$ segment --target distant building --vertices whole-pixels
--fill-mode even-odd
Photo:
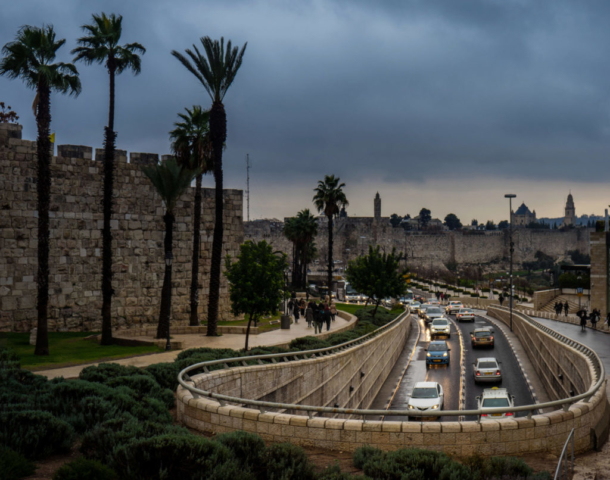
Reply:
[[[381,217],[381,199],[379,193],[377,192],[375,197],[374,200],[374,216],[375,220],[379,220]]]
[[[526,226],[533,222],[537,222],[535,209],[532,213],[529,209],[523,202],[522,205],[518,208],[516,212],[511,212],[511,217],[513,226]]]
[[[562,227],[563,226],[572,226],[576,225],[575,207],[572,195],[570,193],[567,198],[565,209],[565,215]],[[588,217],[584,222],[588,221]]]

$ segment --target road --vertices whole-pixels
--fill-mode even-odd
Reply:
[[[417,320],[418,329],[412,329],[413,334],[418,336],[417,343],[411,339],[405,344],[405,351],[398,361],[409,361],[408,366],[396,388],[396,378],[387,377],[393,389],[388,410],[406,410],[409,397],[415,383],[422,381],[436,381],[443,387],[445,400],[444,410],[459,410],[461,395],[461,372],[460,361],[463,356],[465,363],[465,379],[463,387],[465,391],[465,409],[477,409],[476,396],[481,395],[484,389],[496,386],[507,388],[510,394],[514,395],[516,405],[525,405],[534,403],[526,381],[511,348],[500,329],[495,328],[494,337],[495,347],[472,349],[470,342],[470,333],[474,328],[494,325],[479,314],[475,318],[475,322],[458,323],[453,315],[447,317],[452,321],[451,336],[447,341],[451,350],[449,366],[439,365],[426,369],[425,362],[426,349],[430,341],[429,331],[423,320]],[[496,357],[501,363],[503,380],[501,385],[493,383],[476,385],[473,376],[473,363],[479,357]],[[387,406],[388,396],[386,392],[383,398],[376,399],[375,408],[384,408],[383,403]],[[407,417],[388,415],[384,419],[405,421]],[[441,421],[457,421],[458,417],[441,417]],[[460,330],[464,343],[462,349],[458,329]],[[475,416],[469,417],[465,420],[476,420]],[[397,365],[396,367],[404,370],[404,365]],[[388,391],[388,386],[384,385],[382,390]],[[521,412],[519,416],[527,415],[527,412]]]

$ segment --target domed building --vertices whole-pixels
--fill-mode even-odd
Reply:
[[[513,226],[526,226],[533,222],[537,222],[535,209],[532,213],[529,209],[523,202],[522,205],[518,208],[516,212],[511,212],[512,222]]]

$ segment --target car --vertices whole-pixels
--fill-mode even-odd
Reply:
[[[444,395],[442,386],[436,382],[417,382],[414,387],[407,405],[409,410],[424,412],[427,411],[437,411],[443,409],[444,401]],[[416,420],[423,418],[418,416],[419,417],[409,417],[409,420],[413,418]],[[435,418],[440,419],[440,417],[436,417]]]
[[[460,309],[464,308],[461,302],[459,301],[450,301],[448,305],[445,310],[446,310],[446,313],[451,315],[451,314],[459,312]]]
[[[382,304],[386,306],[387,308],[391,308],[393,304],[392,298],[391,297],[387,297],[382,300]]]
[[[450,332],[450,323],[448,319],[443,317],[441,318],[437,318],[432,321],[430,327],[430,337],[433,338],[442,335],[446,335],[449,339],[451,335]]]
[[[432,298],[427,299],[427,303],[435,305],[440,305],[440,304],[439,300],[435,297],[430,297]]]
[[[441,308],[437,306],[431,305],[426,310],[424,315],[424,319],[426,323],[430,323],[434,320],[438,318],[444,317],[444,315]]]
[[[475,316],[473,311],[469,309],[465,308],[461,308],[456,315],[456,320],[459,322],[468,320],[474,322],[475,320]]]
[[[348,303],[359,303],[363,300],[363,296],[359,293],[353,292],[351,292],[346,295],[346,299]]]
[[[448,367],[450,364],[450,348],[445,340],[435,340],[430,342],[426,351],[426,366],[441,364],[446,364]]]
[[[515,397],[509,394],[508,390],[505,388],[494,387],[489,389],[484,389],[482,396],[476,397],[477,401],[478,409],[485,411],[490,409],[511,407],[515,407]],[[506,417],[514,417],[514,412],[506,412],[502,413],[481,413],[481,421],[489,420],[493,420]]]
[[[475,383],[482,382],[502,382],[502,375],[500,367],[500,362],[494,357],[483,357],[477,359],[475,363],[473,363],[473,375]]]
[[[429,304],[421,304],[418,309],[418,314],[420,318],[424,318],[427,308],[431,307],[431,305]]]
[[[493,328],[489,327],[481,327],[475,329],[471,334],[471,345],[473,348],[481,346],[485,346],[494,347],[494,332]]]

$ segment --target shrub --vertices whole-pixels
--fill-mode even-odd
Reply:
[[[91,480],[112,480],[116,479],[116,474],[113,470],[97,461],[86,459],[81,457],[76,460],[64,465],[57,470],[53,476],[53,480],[80,480],[84,479]]]
[[[266,450],[266,446],[262,438],[257,435],[242,431],[234,431],[236,432],[225,433],[216,437],[215,440],[229,449],[232,453],[235,460],[244,468],[263,476],[266,475],[262,468],[265,458]]]
[[[171,390],[161,388],[152,375],[132,375],[130,376],[126,376],[116,377],[108,380],[106,384],[111,387],[125,386],[137,392],[138,396],[136,400],[140,401],[145,397],[155,398],[165,405],[168,409],[173,408],[175,401],[174,395]]]
[[[289,349],[302,350],[311,350],[330,347],[331,345],[329,341],[322,340],[318,338],[311,336],[307,336],[305,337],[297,338],[291,341],[289,345]]]
[[[317,480],[366,480],[365,477],[359,476],[354,476],[350,474],[342,472],[339,466],[335,464],[331,466],[327,466],[324,471],[323,471],[316,476]]]
[[[175,363],[159,363],[148,366],[145,370],[149,373],[153,375],[160,387],[168,389],[175,392],[178,386],[177,376],[180,371]]]
[[[364,473],[368,476],[378,479],[386,479],[403,478],[396,473],[414,470],[417,471],[417,476],[410,477],[414,479],[427,479],[432,478],[458,480],[468,480],[472,478],[468,468],[451,460],[448,456],[440,452],[416,449],[402,449],[392,452],[387,452],[382,455],[373,455],[363,466]]]
[[[103,363],[96,366],[92,366],[84,368],[79,375],[79,379],[91,382],[106,383],[109,379],[119,377],[124,377],[132,375],[147,375],[151,376],[153,375],[137,367],[131,366],[126,366],[115,363]]]
[[[362,469],[367,462],[374,457],[383,455],[383,451],[375,447],[372,447],[368,445],[365,445],[355,450],[353,456],[353,461],[355,468]]]
[[[270,480],[281,480],[285,479],[298,480],[313,480],[315,476],[313,468],[309,461],[307,456],[302,448],[289,443],[272,444],[267,450],[265,465],[266,478]]]
[[[31,475],[35,472],[35,467],[33,463],[20,454],[8,448],[0,446],[0,472],[2,475],[3,480],[18,480]]]
[[[42,458],[54,453],[64,452],[69,450],[75,438],[74,429],[66,422],[57,418],[48,412],[36,411],[22,411],[18,412],[0,412],[0,444],[10,448],[30,459]]]

